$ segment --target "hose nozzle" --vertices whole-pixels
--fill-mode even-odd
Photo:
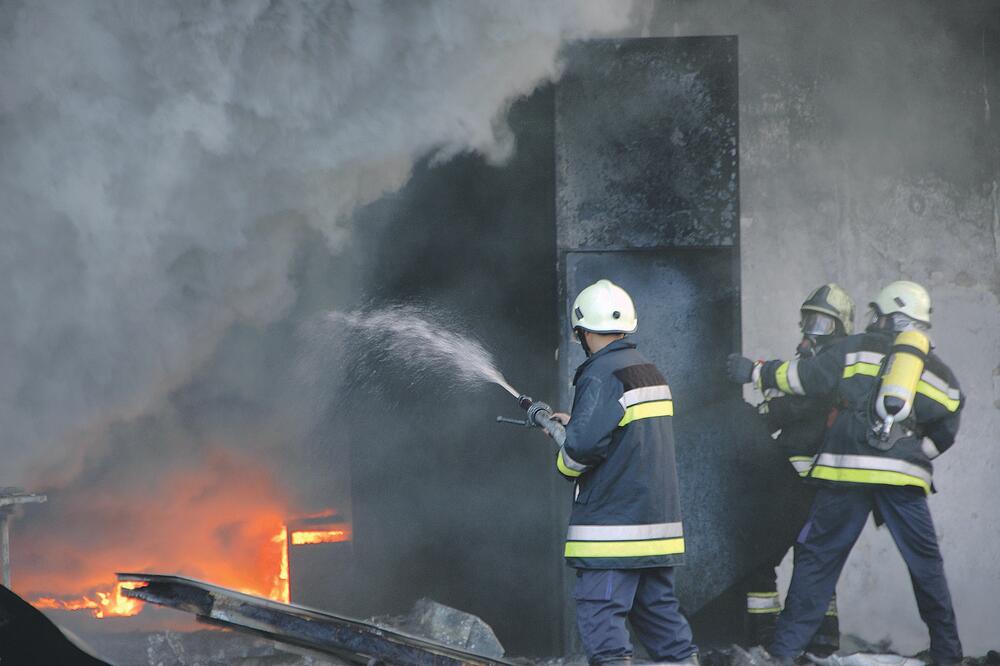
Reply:
[[[550,435],[557,445],[561,446],[565,441],[565,428],[561,423],[552,420],[553,410],[549,405],[543,402],[533,400],[530,396],[520,395],[517,399],[518,405],[527,412],[526,425],[540,428]],[[498,417],[498,422],[511,423],[518,423],[514,420]]]

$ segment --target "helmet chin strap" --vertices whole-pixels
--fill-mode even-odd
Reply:
[[[586,340],[585,333],[582,328],[577,328],[573,330],[584,351],[587,357],[591,357],[591,351],[588,345]]]

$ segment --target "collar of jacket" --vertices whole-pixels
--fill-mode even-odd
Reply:
[[[593,361],[609,353],[624,349],[632,349],[636,348],[636,344],[625,339],[620,339],[612,342],[600,350],[586,359],[578,368],[574,376],[573,385],[575,386],[580,376]]]

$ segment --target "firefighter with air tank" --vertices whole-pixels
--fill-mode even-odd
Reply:
[[[566,425],[565,440],[556,457],[557,470],[576,486],[565,546],[566,563],[578,570],[573,594],[581,639],[591,664],[629,664],[633,655],[625,618],[655,661],[697,663],[697,651],[688,622],[680,611],[674,591],[674,566],[682,562],[684,549],[672,427],[673,404],[670,389],[660,371],[637,351],[636,345],[623,338],[637,329],[636,311],[628,293],[608,280],[601,280],[580,292],[573,305],[571,325],[588,358],[576,371],[572,413],[552,416]]]
[[[767,389],[758,410],[776,441],[788,458],[790,465],[787,469],[789,501],[783,504],[779,531],[773,535],[774,556],[748,575],[746,587],[746,626],[749,645],[768,645],[773,637],[776,620],[781,607],[777,584],[777,568],[795,540],[806,520],[817,486],[798,479],[807,475],[822,442],[833,401],[830,397],[815,397],[785,393],[776,389]],[[802,338],[796,350],[796,359],[813,358],[827,346],[853,332],[855,307],[852,299],[838,284],[830,283],[822,285],[811,292],[800,307],[800,326]],[[839,626],[834,595],[816,633],[809,644],[809,651],[814,654],[830,654],[839,648]]]
[[[793,574],[784,610],[780,613],[769,652],[782,663],[792,663],[803,652],[823,620],[842,568],[870,513],[874,512],[877,524],[886,524],[909,570],[920,615],[930,631],[930,654],[935,664],[956,664],[963,658],[955,616],[926,495],[932,492],[932,460],[954,444],[964,400],[953,372],[934,354],[927,332],[931,324],[931,300],[925,288],[913,282],[901,281],[887,285],[871,304],[871,320],[864,333],[848,336],[830,345],[815,357],[755,362],[736,354],[730,356],[726,368],[731,379],[739,383],[755,382],[762,391],[776,389],[787,394],[835,399],[837,404],[820,449],[806,475],[821,483],[795,547]]]

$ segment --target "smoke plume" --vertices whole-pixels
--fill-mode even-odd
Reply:
[[[0,365],[0,418],[5,425],[0,482],[50,492],[50,505],[24,524],[27,537],[66,528],[60,486],[67,501],[87,501],[89,488],[101,488],[89,510],[73,513],[74,537],[107,529],[122,506],[145,496],[147,485],[120,480],[137,472],[154,479],[159,469],[183,478],[185,469],[201,468],[207,489],[254,473],[204,462],[218,451],[236,450],[265,461],[293,445],[310,424],[296,421],[294,391],[288,391],[295,319],[309,314],[297,274],[303,253],[322,251],[336,265],[348,243],[351,211],[405,184],[415,160],[431,155],[439,161],[470,150],[502,162],[515,149],[504,119],[510,101],[559,75],[557,51],[566,39],[614,33],[630,25],[630,5],[619,2],[320,1],[291,3],[95,2],[4,4],[0,13],[0,198],[6,205],[0,223],[5,240],[0,262]],[[138,540],[159,528],[129,509],[126,522]],[[327,304],[351,285],[328,284]],[[158,487],[150,501],[170,502],[174,494]]]

